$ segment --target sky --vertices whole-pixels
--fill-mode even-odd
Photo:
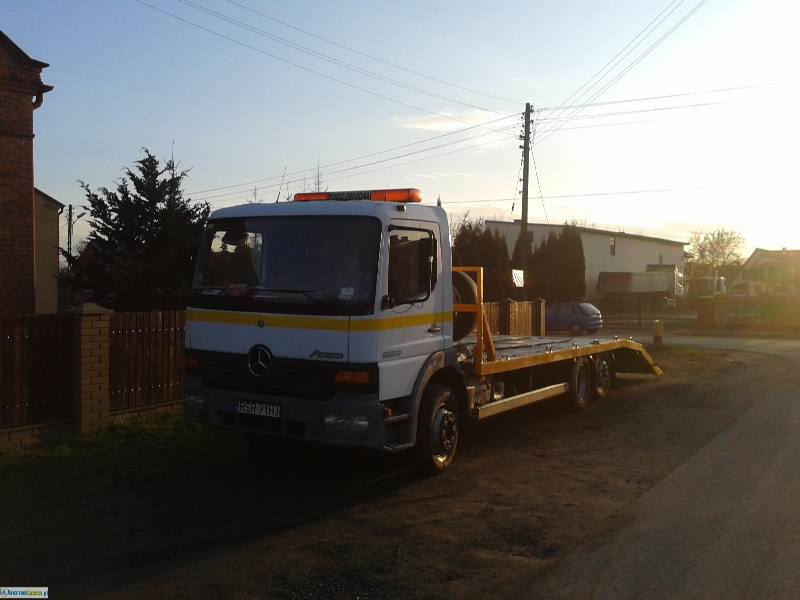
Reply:
[[[214,209],[256,199],[274,202],[285,169],[281,195],[310,187],[317,164],[329,190],[419,187],[428,203],[440,198],[451,217],[520,218],[520,115],[526,102],[533,104],[535,170],[531,168],[529,221],[558,223],[569,221],[687,241],[691,232],[725,227],[743,233],[748,254],[753,248],[800,248],[796,181],[800,41],[796,31],[800,7],[794,0],[705,0],[678,0],[420,1],[278,2],[243,0],[0,0],[0,28],[31,56],[49,63],[42,80],[56,87],[35,114],[35,185],[65,203],[84,203],[78,179],[94,187],[110,186],[146,147],[160,157],[174,156],[190,173],[185,186],[192,198],[207,200]],[[87,234],[86,218],[76,226],[77,238]]]

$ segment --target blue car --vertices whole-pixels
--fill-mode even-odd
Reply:
[[[573,335],[578,335],[584,332],[594,333],[603,326],[602,313],[593,305],[588,303],[555,303],[546,305],[545,323],[546,331],[570,331]]]

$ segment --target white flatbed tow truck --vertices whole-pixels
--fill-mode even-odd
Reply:
[[[610,392],[616,372],[662,373],[642,346],[630,340],[491,335],[483,308],[483,273],[481,267],[452,267],[447,215],[441,207],[422,205],[418,189],[296,194],[293,203],[251,204],[216,210],[210,217],[197,262],[187,323],[186,346],[185,413],[188,420],[243,432],[250,442],[262,448],[275,439],[290,438],[322,443],[364,446],[391,452],[413,449],[416,465],[423,473],[440,473],[453,461],[465,420],[479,420],[562,394],[578,407]]]

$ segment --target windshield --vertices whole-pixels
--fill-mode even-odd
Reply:
[[[210,222],[203,237],[193,280],[193,305],[199,307],[254,311],[317,314],[369,314],[373,309],[376,283],[380,236],[380,221],[369,217],[273,217],[246,219],[228,219]]]

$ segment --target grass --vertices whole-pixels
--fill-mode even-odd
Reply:
[[[244,446],[239,438],[209,429],[197,427],[185,422],[181,416],[159,415],[130,423],[113,425],[94,435],[82,437],[71,433],[53,436],[41,445],[22,453],[0,457],[0,480],[20,483],[28,477],[38,480],[46,479],[59,486],[59,496],[70,495],[73,489],[80,489],[90,481],[97,485],[126,473],[149,474],[156,476],[169,472],[178,465],[184,465],[190,459],[213,462],[215,458],[225,460],[229,455],[243,453]]]

